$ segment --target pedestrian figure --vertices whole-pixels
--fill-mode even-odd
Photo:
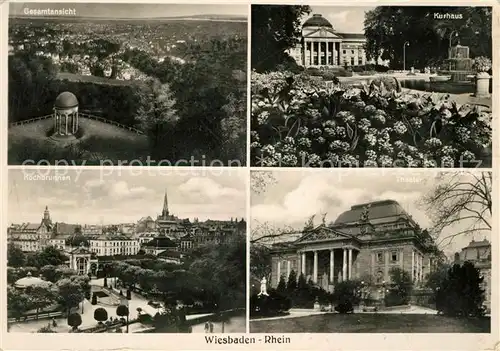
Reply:
[[[210,333],[213,333],[214,327],[213,323],[210,321],[209,323]]]
[[[54,317],[52,319],[52,323],[53,327],[57,327],[57,323]]]
[[[208,333],[209,331],[209,325],[208,320],[205,324],[204,330],[205,328],[205,333]]]

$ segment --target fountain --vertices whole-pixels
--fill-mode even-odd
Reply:
[[[450,50],[448,62],[449,62],[449,74],[451,77],[450,81],[455,83],[470,82],[470,76],[474,74],[472,68],[473,60],[469,56],[469,47],[465,46],[457,45],[451,48]]]

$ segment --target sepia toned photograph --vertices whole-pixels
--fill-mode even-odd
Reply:
[[[322,167],[465,168],[488,168],[492,166],[492,7],[378,6],[374,7],[342,6],[252,5],[251,24],[251,165],[261,167]]]
[[[59,169],[53,170],[10,170],[8,188],[7,248],[6,323],[10,333],[246,333],[246,174],[242,172],[192,172],[130,171],[73,170]]]
[[[491,172],[402,173],[377,171],[372,174],[351,170],[338,172],[252,171],[250,261],[250,333],[491,333],[492,241],[492,177]]]
[[[196,166],[244,166],[246,161],[247,51],[247,29],[248,5],[230,5],[66,3],[10,3],[9,5],[8,45],[8,163],[12,165],[57,165]]]

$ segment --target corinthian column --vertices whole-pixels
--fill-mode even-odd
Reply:
[[[349,260],[348,269],[348,279],[351,280],[352,278],[352,267],[353,269],[352,263],[353,255],[352,248],[349,248],[348,255]]]
[[[313,275],[313,282],[316,284],[318,280],[318,252],[316,251],[314,251],[314,258]]]
[[[306,273],[306,254],[307,253],[303,252],[301,254],[302,259],[301,260],[302,267],[300,268],[302,268],[302,272],[301,272],[305,277]]]
[[[330,281],[332,285],[334,282],[334,251],[332,248],[330,251]]]

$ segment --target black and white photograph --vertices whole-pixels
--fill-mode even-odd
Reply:
[[[12,165],[56,165],[197,166],[244,166],[246,162],[247,128],[247,57],[248,5],[107,3],[20,3],[10,2],[8,29],[8,162]]]
[[[490,168],[492,164],[492,7],[370,6],[251,5],[251,165],[261,167],[307,167],[330,168],[334,167],[451,168]]]
[[[351,170],[303,172],[302,171],[251,171],[250,244],[250,333],[491,333],[492,293],[492,244],[496,245],[496,238],[492,236],[492,173],[488,172],[426,172],[371,174]]]
[[[235,169],[231,172],[162,172],[156,167],[151,172],[66,169],[51,170],[10,170],[8,188],[7,249],[7,299],[6,317],[8,333],[246,333],[246,328],[246,173]]]

